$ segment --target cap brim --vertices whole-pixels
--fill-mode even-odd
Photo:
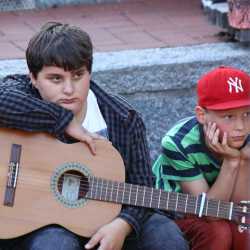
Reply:
[[[243,100],[227,102],[218,104],[212,105],[206,107],[207,109],[216,110],[224,110],[238,108],[249,106],[250,106],[250,97],[249,100]]]

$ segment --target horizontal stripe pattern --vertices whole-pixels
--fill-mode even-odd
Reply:
[[[183,181],[190,181],[205,178],[208,184],[211,185],[215,180],[219,172],[219,162],[214,159],[207,149],[207,148],[202,139],[203,134],[200,133],[201,130],[200,125],[195,117],[190,117],[180,121],[168,131],[162,140],[162,149],[160,155],[153,165],[153,172],[156,177],[156,187],[163,186],[166,191],[181,191],[180,182]]]

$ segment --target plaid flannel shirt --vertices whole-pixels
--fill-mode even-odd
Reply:
[[[126,178],[126,182],[139,185],[152,186],[152,178],[149,152],[146,138],[145,127],[139,114],[121,97],[108,94],[93,82],[91,81],[90,87],[95,94],[102,114],[107,124],[109,138],[113,145],[120,153],[124,161]],[[12,75],[4,78],[0,85],[0,126],[16,128],[28,131],[42,131],[51,133],[59,139],[63,141],[67,140],[65,136],[64,131],[67,126],[73,118],[73,113],[55,104],[42,100],[37,90],[33,88],[29,77],[25,75]],[[150,211],[144,208],[123,205],[119,216],[127,221],[133,228],[138,235],[144,220],[150,215]]]

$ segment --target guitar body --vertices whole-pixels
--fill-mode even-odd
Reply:
[[[57,187],[53,181],[52,176],[58,177],[63,170],[68,167],[67,163],[78,163],[89,171],[91,175],[98,176],[109,180],[124,181],[124,167],[123,162],[120,156],[110,143],[100,140],[97,141],[97,153],[94,157],[90,152],[87,146],[83,143],[65,144],[44,133],[32,133],[11,129],[0,129],[0,236],[1,239],[13,238],[30,232],[34,230],[50,224],[59,224],[75,233],[86,237],[90,236],[100,227],[105,224],[110,222],[120,211],[121,205],[112,203],[90,200],[86,200],[83,204],[75,206],[66,205],[56,197],[56,193],[52,187]],[[19,170],[15,190],[13,206],[8,206],[4,205],[5,196],[9,167],[10,155],[12,144],[17,144],[22,145]]]
[[[196,215],[200,214],[200,207],[203,216],[207,216],[231,220],[241,225],[243,229],[250,228],[248,223],[250,202],[245,202],[239,205],[229,202],[210,199],[203,199],[203,204],[199,196],[169,192],[144,186],[124,183],[124,165],[120,155],[109,142],[102,140],[96,141],[97,152],[95,156],[91,154],[87,146],[83,143],[66,144],[45,133],[32,133],[11,129],[0,129],[0,239],[7,239],[20,236],[50,224],[58,224],[82,236],[89,237],[95,233],[101,226],[110,222],[119,214],[122,204],[179,212]]]

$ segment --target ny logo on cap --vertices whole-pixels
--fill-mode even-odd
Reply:
[[[237,77],[234,78],[234,80],[231,76],[227,82],[229,85],[229,91],[231,94],[233,90],[233,86],[234,88],[236,93],[239,93],[239,91],[243,92],[244,90],[241,83],[241,79],[240,79]]]

